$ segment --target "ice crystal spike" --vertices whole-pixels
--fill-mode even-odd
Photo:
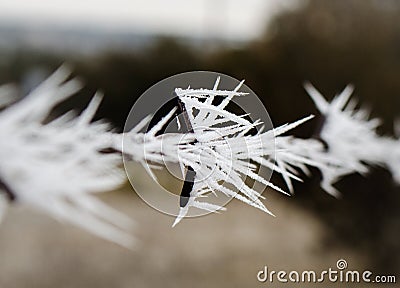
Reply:
[[[261,194],[245,182],[245,178],[250,178],[267,186],[286,194],[283,190],[256,173],[257,166],[252,163],[257,163],[267,168],[275,170],[285,176],[295,179],[300,179],[286,170],[287,160],[293,161],[290,157],[282,158],[278,167],[275,162],[274,147],[276,138],[313,117],[311,116],[294,123],[254,135],[248,135],[247,132],[257,126],[262,126],[260,121],[253,123],[242,115],[237,115],[226,110],[227,105],[236,97],[246,97],[247,93],[240,92],[243,81],[232,90],[218,90],[219,77],[212,89],[175,88],[175,92],[184,107],[192,131],[185,143],[179,142],[182,136],[173,134],[154,136],[161,125],[155,125],[149,138],[146,134],[128,136],[131,142],[128,146],[131,154],[137,150],[133,147],[141,142],[140,138],[146,138],[144,154],[139,157],[143,159],[144,155],[154,163],[162,165],[163,161],[177,162],[195,171],[194,185],[190,185],[190,196],[186,198],[173,225],[174,226],[184,218],[192,207],[214,212],[226,209],[215,204],[206,202],[209,193],[221,193],[239,200],[272,215],[263,203]],[[220,104],[214,104],[215,96],[224,97]],[[300,156],[294,159],[302,165],[306,164]],[[171,120],[171,112],[161,121]]]
[[[344,176],[353,173],[367,174],[371,165],[384,165],[385,162],[382,156],[382,144],[380,136],[377,134],[376,129],[380,123],[380,119],[369,119],[369,113],[364,109],[356,109],[354,100],[349,102],[353,90],[353,86],[349,85],[338,95],[330,102],[326,101],[324,97],[309,83],[305,83],[305,88],[324,118],[324,122],[319,133],[319,137],[327,144],[327,149],[315,148],[315,151],[306,152],[309,158],[318,163],[325,163],[320,168],[323,177],[321,185],[327,192],[335,196],[340,196],[339,192],[332,185]]]
[[[14,195],[17,202],[32,206],[62,221],[67,221],[83,228],[101,237],[127,247],[131,246],[134,240],[129,232],[133,223],[129,218],[98,199],[95,194],[99,192],[107,191],[117,188],[125,179],[120,167],[121,160],[119,155],[102,153],[103,149],[109,148],[111,136],[107,125],[102,122],[92,122],[93,117],[101,101],[102,97],[98,94],[93,98],[89,105],[79,116],[75,117],[68,113],[49,122],[48,117],[54,106],[70,97],[81,88],[81,83],[75,79],[69,80],[70,72],[64,65],[39,86],[22,99],[9,106],[5,107],[0,113],[0,180]],[[2,105],[12,102],[8,93],[8,101],[1,100]],[[4,197],[1,197],[0,210],[4,209]],[[3,96],[5,89],[0,89],[0,100]]]

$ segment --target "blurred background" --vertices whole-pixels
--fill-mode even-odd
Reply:
[[[384,119],[379,133],[393,135],[393,122],[400,114],[400,2],[395,0],[339,0],[335,1],[305,0],[268,1],[258,0],[203,0],[93,1],[62,0],[56,1],[1,0],[0,5],[0,83],[21,83],[21,95],[32,89],[62,63],[69,63],[87,85],[80,94],[58,107],[60,112],[69,109],[82,109],[96,90],[101,89],[106,96],[96,117],[106,118],[121,130],[130,109],[135,101],[147,88],[168,76],[187,71],[208,70],[220,72],[243,80],[262,99],[275,125],[286,123],[317,112],[301,84],[309,79],[329,100],[349,83],[356,85],[355,98],[372,109],[372,115]],[[243,204],[231,202],[226,213],[186,220],[173,230],[170,226],[173,219],[150,208],[137,197],[128,184],[120,190],[106,195],[105,199],[137,220],[136,236],[138,241],[136,249],[130,251],[102,240],[69,225],[61,225],[39,213],[19,206],[12,207],[0,227],[0,287],[263,287],[302,287],[295,284],[257,283],[256,274],[266,264],[272,269],[321,270],[336,266],[337,259],[346,258],[350,268],[365,269],[387,275],[400,275],[400,187],[396,187],[387,171],[375,166],[366,178],[359,175],[348,176],[336,185],[343,195],[341,200],[333,198],[319,188],[320,175],[316,169],[312,171],[315,176],[295,185],[296,196],[288,198],[268,190],[266,204],[278,217],[272,218]],[[317,121],[312,121],[293,131],[296,136],[309,137],[314,133]],[[146,185],[145,173],[138,168],[138,178]],[[338,287],[332,284],[323,283],[315,287]],[[363,287],[364,284],[352,284],[347,287]],[[281,179],[276,176],[275,181],[283,187]]]

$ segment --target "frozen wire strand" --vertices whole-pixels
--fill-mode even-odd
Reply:
[[[202,118],[202,115],[197,115],[197,117],[190,117],[193,122],[195,122],[196,118]],[[222,109],[221,108],[222,106],[222,108],[226,106],[226,101],[223,101],[221,106],[216,108]],[[253,198],[253,200],[255,200],[254,197],[257,197],[252,194],[250,193],[251,194],[245,193],[249,196],[247,197]],[[217,81],[215,85],[214,86],[214,91],[218,85],[219,79],[217,79]],[[241,84],[235,89],[234,93],[235,92],[240,88]],[[195,103],[197,104],[192,106],[196,106],[196,108],[199,108],[199,103]],[[235,133],[235,131],[231,131],[231,133],[227,133],[228,135],[234,133]],[[215,111],[216,110],[215,108],[211,108],[211,111]],[[211,113],[206,111],[206,115],[211,115],[209,114]],[[210,108],[209,105],[205,105],[206,108]],[[246,121],[245,124],[247,124],[250,122]],[[230,113],[226,115],[228,115],[232,117]],[[230,98],[228,102],[230,101],[231,97],[227,97]],[[235,181],[230,181],[233,182],[235,185]],[[177,94],[179,95],[179,89]],[[200,108],[199,110],[202,111],[201,107]],[[200,104],[200,106],[204,106],[201,104]],[[222,121],[225,122],[226,122],[226,120]],[[203,111],[205,110],[207,109],[203,109]],[[231,121],[230,119],[227,121]],[[183,217],[179,217],[177,218],[181,218]],[[217,117],[213,118],[216,119]],[[201,114],[201,112],[198,113]],[[221,111],[216,111],[219,112]],[[236,116],[235,114],[234,116]],[[187,118],[189,118],[188,116]],[[241,128],[240,130],[242,130]],[[204,123],[204,120],[203,121]],[[195,128],[196,130],[196,127]],[[237,182],[237,179],[236,180]],[[186,209],[185,210],[186,212]],[[182,213],[182,210],[181,211]]]
[[[280,160],[280,166],[273,164],[272,160],[263,157],[272,156],[273,149],[266,147],[260,146],[255,139],[245,135],[247,131],[257,125],[261,124],[261,120],[253,124],[241,116],[236,115],[224,110],[242,84],[243,82],[237,86],[235,91],[222,100],[222,105],[214,106],[212,103],[214,93],[200,103],[194,96],[196,91],[191,90],[191,97],[186,96],[183,90],[176,89],[177,93],[185,104],[188,111],[193,111],[192,107],[199,111],[197,115],[189,113],[190,120],[198,137],[199,145],[215,145],[215,150],[219,155],[210,158],[215,159],[220,172],[209,177],[204,185],[209,186],[212,190],[222,192],[228,196],[236,198],[250,205],[269,213],[270,212],[259,199],[263,198],[260,193],[245,185],[239,173],[276,190],[283,193],[289,194],[258,175],[249,169],[255,165],[242,166],[238,159],[250,159],[269,168],[277,168],[282,175],[288,178],[301,179],[288,171],[294,171],[293,167],[286,165],[284,161]],[[236,147],[230,150],[235,164],[231,167],[227,167],[225,163],[229,154],[221,158],[225,153],[224,144],[225,139],[220,137],[227,137],[233,141],[240,139],[250,143],[247,146],[253,145],[252,154],[246,151],[242,151]],[[312,118],[312,115],[294,123],[285,125],[264,133],[260,133],[256,136],[264,140],[273,141],[277,136],[282,134]],[[221,131],[222,135],[208,133],[215,122],[222,124],[229,124],[225,127],[214,131]],[[192,167],[194,167],[200,177],[206,176],[207,172],[203,171],[208,165],[203,166],[197,163],[191,163]],[[232,185],[242,193],[241,195],[217,183],[222,179]],[[185,216],[188,211],[187,206],[181,210],[174,224],[175,225]],[[292,157],[291,161],[300,161],[305,159]],[[201,193],[194,191],[193,196],[194,200]],[[219,80],[218,78],[213,89],[214,92],[218,86]],[[286,159],[290,159],[290,155],[281,155]],[[183,161],[190,162],[190,155]],[[292,186],[286,178],[289,188]],[[297,165],[304,170],[304,165]],[[230,172],[223,173],[223,170],[229,170]],[[204,160],[209,159],[207,155]],[[233,121],[233,125],[228,123]],[[189,201],[189,206],[193,203]],[[186,151],[191,153],[191,150]]]
[[[327,192],[335,196],[339,193],[332,185],[339,180],[343,176],[357,172],[363,174],[367,173],[370,167],[364,164],[371,165],[383,165],[385,162],[384,156],[379,152],[382,148],[381,137],[377,134],[376,129],[380,123],[380,119],[369,119],[370,112],[365,109],[356,109],[356,102],[353,100],[349,100],[353,90],[353,86],[349,85],[329,103],[325,99],[310,83],[306,83],[305,88],[314,102],[319,111],[325,116],[325,121],[321,131],[320,136],[324,142],[328,144],[328,150],[323,152],[319,151],[308,156],[322,162],[326,161],[326,167],[319,167],[323,175],[323,179],[321,185]],[[325,154],[325,159],[320,157]],[[357,148],[362,145],[362,149]],[[336,159],[340,160],[335,163]],[[357,138],[353,137],[357,134]]]
[[[204,196],[207,190],[213,192],[219,191],[264,211],[270,213],[261,201],[262,195],[244,184],[240,174],[247,176],[279,191],[284,191],[253,172],[254,165],[242,163],[241,159],[249,158],[267,167],[277,168],[266,157],[270,157],[272,152],[269,146],[260,148],[255,142],[250,142],[254,145],[250,154],[235,147],[233,148],[234,165],[227,164],[229,152],[221,145],[224,141],[215,132],[222,132],[222,136],[238,140],[253,141],[251,137],[244,136],[250,129],[261,123],[252,123],[245,119],[246,114],[239,116],[223,110],[234,96],[245,96],[238,91],[243,82],[236,87],[234,91],[217,91],[219,80],[218,78],[212,90],[200,90],[199,98],[203,97],[201,93],[209,93],[209,97],[203,102],[199,102],[195,96],[197,92],[193,89],[188,91],[193,95],[184,99],[193,107],[200,108],[198,117],[191,116],[195,123],[209,125],[208,130],[198,129],[192,139],[202,139],[199,145],[212,147],[221,146],[216,157],[210,154],[206,157],[206,161],[217,160],[218,176],[207,180],[206,187],[200,187],[188,205],[211,210],[224,209],[210,203],[194,201],[197,196]],[[87,149],[94,158],[98,153],[91,153],[92,149],[98,150],[102,147],[110,146],[122,152],[122,139],[128,140],[128,152],[145,167],[150,175],[155,178],[151,170],[152,166],[149,162],[162,163],[164,158],[170,161],[181,162],[176,154],[177,148],[188,153],[184,161],[185,165],[194,165],[204,177],[212,167],[208,165],[204,167],[193,158],[197,154],[192,150],[193,144],[189,141],[179,144],[180,138],[172,135],[164,140],[168,142],[165,152],[161,148],[162,138],[155,135],[169,120],[176,111],[171,111],[147,133],[139,133],[148,122],[149,118],[146,118],[129,132],[122,135],[116,135],[110,132],[106,132],[107,126],[103,123],[90,123],[101,101],[101,95],[97,94],[92,100],[85,111],[76,118],[70,113],[65,114],[46,125],[33,123],[32,128],[43,130],[41,135],[48,137],[58,129],[61,134],[66,128],[73,129],[82,133],[87,129],[96,145],[79,146],[83,149]],[[42,122],[52,107],[69,97],[82,86],[76,79],[67,81],[66,68],[62,67],[41,86],[34,91],[25,99],[2,112],[0,117],[10,122],[17,121],[28,122],[32,120]],[[48,211],[56,217],[64,218],[76,224],[80,224],[74,216],[90,214],[81,226],[89,230],[95,229],[89,223],[101,216],[112,219],[111,223],[121,222],[121,218],[114,213],[97,214],[101,205],[95,201],[90,202],[92,198],[82,198],[84,202],[79,202],[79,198],[75,198],[77,207],[67,206],[61,201],[56,207],[64,207],[62,211],[52,209]],[[294,171],[289,165],[295,164],[301,168],[313,162],[301,157],[296,157],[288,153],[281,153],[282,159],[280,163],[281,170],[279,172],[287,177],[298,180],[298,177],[286,171]],[[310,119],[309,117],[291,124],[282,126],[273,130],[262,133],[257,137],[265,137],[269,141]],[[101,225],[100,230],[91,231],[105,238],[126,244],[122,237],[112,238],[110,227]],[[92,187],[96,190],[105,185],[110,188],[117,183],[104,178]],[[222,179],[226,180],[243,194],[237,193],[217,183]],[[109,165],[116,165],[115,161],[109,162],[105,156],[96,162],[104,169]],[[24,108],[32,105],[42,107],[34,113],[26,115]],[[213,96],[227,96],[219,106],[212,105]],[[224,131],[212,126],[231,122],[236,123],[230,126]],[[64,164],[72,167],[80,162],[76,159],[70,159]],[[74,217],[66,218],[72,212]],[[87,211],[84,213],[75,213],[76,211]],[[127,228],[123,225],[121,233]],[[231,174],[223,170],[232,170]],[[284,159],[290,160],[287,165]],[[364,116],[358,112],[358,117]],[[35,205],[42,205],[39,201]],[[99,210],[106,210],[104,206]],[[286,147],[289,152],[291,147]],[[70,136],[66,133],[66,139]],[[51,133],[50,127],[54,128]]]
[[[27,204],[45,212],[58,219],[70,222],[101,237],[127,247],[134,243],[133,236],[127,231],[133,223],[131,219],[102,202],[91,194],[117,188],[124,179],[121,174],[115,172],[119,170],[120,157],[116,155],[102,154],[101,150],[110,146],[114,139],[108,129],[108,124],[99,122],[91,122],[97,108],[101,101],[101,95],[97,94],[92,100],[86,109],[78,117],[69,112],[48,123],[44,122],[55,105],[72,96],[82,86],[76,79],[68,80],[70,72],[67,66],[63,66],[27,96],[14,104],[3,109],[0,113],[0,147],[0,158],[0,179],[8,184],[15,193],[19,202]],[[18,181],[13,180],[14,168],[26,176]]]
[[[295,142],[279,142],[280,136],[311,118],[311,116],[258,135],[268,142],[275,139],[283,146],[277,150],[277,164],[273,164],[272,150],[268,145],[260,148],[254,143],[250,153],[241,150],[236,147],[232,150],[235,164],[231,167],[225,163],[229,157],[229,152],[223,147],[224,139],[213,132],[222,132],[222,136],[237,140],[241,139],[252,141],[251,137],[244,135],[257,124],[244,120],[244,115],[238,116],[223,110],[234,96],[245,96],[239,92],[226,93],[217,90],[219,80],[218,78],[212,90],[203,89],[199,92],[194,89],[189,89],[191,96],[184,99],[192,106],[201,109],[197,117],[192,116],[194,123],[209,125],[208,130],[198,129],[193,137],[201,139],[200,144],[210,148],[220,146],[217,156],[211,155],[206,155],[205,160],[210,161],[216,159],[219,175],[206,183],[212,192],[219,191],[243,201],[248,204],[265,211],[266,209],[260,200],[261,194],[246,186],[241,186],[241,180],[240,173],[277,190],[282,190],[253,172],[254,166],[240,162],[240,159],[250,159],[283,175],[290,190],[292,190],[291,179],[300,180],[295,174],[295,167],[306,171],[306,165],[315,166],[325,171],[332,173],[332,163],[336,166],[337,174],[328,174],[321,185],[332,192],[331,182],[338,177],[355,169],[364,172],[368,170],[366,166],[356,161],[347,164],[334,161],[325,156],[320,146],[314,145],[310,149],[306,149],[307,144],[316,142],[304,140],[299,147]],[[122,152],[120,141],[126,136],[133,148],[143,147],[145,149],[128,149],[133,156],[134,160],[139,161],[147,169],[149,174],[156,178],[151,171],[152,165],[147,162],[153,162],[161,164],[164,158],[170,161],[182,162],[174,153],[179,149],[188,153],[183,160],[186,165],[193,165],[204,175],[212,167],[208,165],[203,166],[192,157],[197,155],[191,142],[179,143],[179,137],[167,137],[169,142],[164,152],[161,148],[161,138],[155,135],[169,120],[176,111],[171,111],[146,134],[138,132],[145,126],[149,119],[145,119],[129,132],[121,136],[110,133],[106,133],[98,138]],[[1,113],[0,118],[10,121],[43,120],[50,108],[67,98],[81,86],[77,80],[66,81],[67,77],[58,71],[44,85],[34,91],[23,104],[29,103],[39,105],[48,104],[47,108],[27,116],[21,113],[14,105]],[[73,118],[72,114],[66,114],[48,124],[48,128],[53,127],[71,128],[80,127],[92,130],[92,133],[102,133],[106,128],[105,124],[100,123],[96,124],[90,123],[101,100],[101,95],[96,95],[90,103],[87,109],[77,118]],[[366,121],[368,114],[365,110],[357,111],[352,111],[355,101],[351,102],[346,106],[352,91],[350,86],[334,99],[332,107],[339,111],[344,110],[346,115],[360,121],[360,128],[374,129],[380,122],[374,119]],[[313,87],[309,86],[313,99],[320,110],[327,109],[329,105]],[[236,189],[243,187],[242,195],[218,184],[221,179],[227,179]],[[226,96],[221,104],[217,106],[212,105],[213,96]],[[231,121],[237,124],[230,125],[226,131],[211,126],[227,123]],[[217,208],[209,204],[199,204],[193,200],[190,205],[212,209]],[[207,190],[203,188],[196,192],[195,197],[204,196]],[[65,163],[72,166],[79,162],[73,159]],[[40,101],[35,99],[34,94],[44,95]],[[203,103],[196,99],[209,96]],[[233,170],[231,174],[223,173],[224,169]],[[52,100],[51,95],[57,92],[58,97]],[[98,144],[89,149],[98,149],[102,146]],[[367,162],[375,163],[376,159],[367,159]],[[108,162],[104,159],[104,168]],[[234,89],[239,90],[240,85]],[[88,208],[86,205],[80,208]],[[49,134],[54,133],[46,130]],[[211,92],[209,95],[203,94]]]

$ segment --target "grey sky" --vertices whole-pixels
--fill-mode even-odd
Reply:
[[[179,35],[189,35],[208,36],[239,39],[244,40],[252,39],[262,33],[268,20],[274,15],[284,9],[289,9],[295,7],[299,0],[175,0],[68,0],[0,0],[0,22],[6,22],[27,25],[53,25],[79,27],[87,27],[111,30],[120,30]]]

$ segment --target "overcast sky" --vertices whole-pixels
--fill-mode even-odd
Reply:
[[[0,0],[0,23],[13,23],[27,25],[51,25],[75,27],[86,27],[111,30],[124,30],[138,32],[183,35],[212,36],[245,40],[254,38],[264,31],[266,23],[275,14],[285,9],[292,9],[299,0],[103,0]]]

